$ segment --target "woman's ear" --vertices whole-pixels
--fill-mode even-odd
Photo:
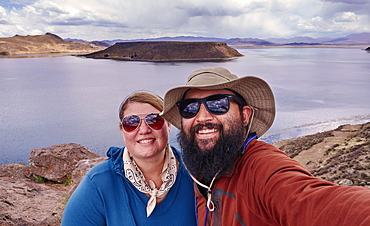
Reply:
[[[248,125],[251,115],[252,115],[253,111],[251,107],[247,105],[243,106],[242,112],[243,116],[242,114],[243,118],[243,125],[246,126]]]
[[[124,131],[122,124],[121,125],[121,122],[118,126],[120,132],[123,137]]]

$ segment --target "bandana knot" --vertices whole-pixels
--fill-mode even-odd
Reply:
[[[146,207],[147,217],[149,217],[154,210],[157,202],[157,198],[161,198],[165,197],[175,182],[177,174],[177,161],[171,148],[167,144],[165,151],[165,155],[161,178],[163,183],[158,190],[155,184],[152,180],[146,181],[145,177],[137,165],[132,157],[130,157],[129,151],[125,148],[123,155],[124,168],[123,170],[126,178],[140,191],[145,194],[151,195]]]

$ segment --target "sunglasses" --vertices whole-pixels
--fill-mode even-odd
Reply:
[[[131,115],[127,116],[122,119],[121,124],[124,130],[128,132],[132,132],[139,128],[142,120],[145,120],[145,123],[151,128],[155,130],[158,130],[162,128],[164,124],[164,118],[158,115],[160,114],[157,113],[151,113],[142,118],[137,115]]]
[[[188,119],[196,116],[199,111],[202,102],[207,110],[207,111],[215,115],[220,115],[224,114],[228,112],[230,108],[230,100],[233,99],[240,105],[243,106],[245,105],[245,101],[240,97],[230,94],[217,94],[213,95],[200,99],[192,98],[183,100],[176,103],[179,109],[180,114],[182,118],[186,118]]]

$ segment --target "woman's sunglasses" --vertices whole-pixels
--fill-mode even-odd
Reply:
[[[239,105],[243,106],[245,105],[245,101],[240,97],[234,95],[228,94],[215,94],[217,95],[213,95],[200,99],[194,99],[196,98],[187,99],[180,101],[176,103],[179,109],[179,110],[181,117],[186,118],[191,118],[197,115],[198,111],[199,113],[200,105],[203,103],[207,110],[209,112],[215,115],[220,115],[224,114],[228,112],[230,108],[230,99],[234,99]]]
[[[162,128],[164,124],[164,118],[158,115],[160,114],[157,113],[151,113],[142,118],[137,115],[131,115],[127,116],[122,119],[121,124],[124,130],[128,132],[132,132],[136,130],[136,129],[140,127],[142,119],[143,120],[145,120],[145,123],[151,128],[155,130],[158,130]]]

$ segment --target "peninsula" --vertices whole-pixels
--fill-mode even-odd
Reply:
[[[12,57],[26,55],[44,54],[48,56],[60,54],[64,54],[89,53],[98,51],[106,48],[108,46],[104,43],[98,42],[81,42],[65,41],[60,37],[51,33],[47,33],[43,35],[33,35],[35,36],[28,35],[26,36],[16,35],[12,37],[0,38],[0,56],[5,57]]]
[[[110,59],[136,61],[153,61],[157,62],[174,61],[215,61],[228,59],[236,57],[243,56],[237,50],[229,46],[223,42],[184,42],[162,41],[145,41],[141,42],[119,42],[108,48],[97,52],[81,55],[88,58],[103,59]]]

